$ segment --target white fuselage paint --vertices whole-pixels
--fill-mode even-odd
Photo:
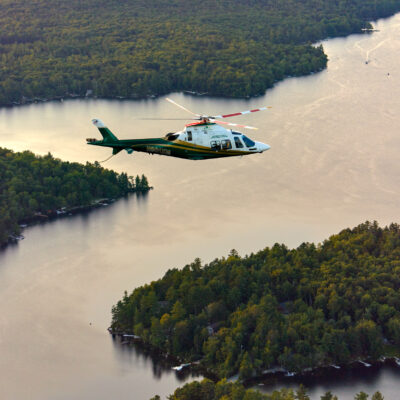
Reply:
[[[271,147],[264,143],[250,140],[241,133],[223,127],[216,124],[191,124],[186,126],[182,131],[175,133],[179,135],[178,140],[197,145],[208,147],[212,149],[216,146],[220,147],[224,150],[229,151],[241,151],[251,153],[261,153],[269,149]]]

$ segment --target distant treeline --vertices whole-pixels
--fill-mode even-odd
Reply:
[[[133,191],[148,191],[149,187],[147,179],[144,175],[134,178],[124,173],[119,174],[111,170],[102,168],[97,162],[84,164],[65,162],[54,158],[50,153],[45,156],[38,156],[29,151],[16,153],[8,149],[0,148],[0,245],[6,243],[10,235],[20,232],[18,222],[24,219],[32,217],[36,214],[41,214],[45,215],[57,209],[90,205],[96,200],[107,198],[117,198]]]
[[[303,243],[296,249],[289,249],[281,243],[245,257],[240,257],[234,249],[227,258],[217,259],[203,266],[199,259],[179,270],[169,270],[162,279],[136,289],[130,294],[126,294],[112,310],[112,327],[114,331],[134,333],[150,344],[185,361],[201,360],[201,365],[220,377],[227,377],[238,372],[241,379],[247,379],[276,367],[298,372],[311,368],[335,364],[345,364],[360,358],[376,360],[383,355],[399,354],[400,336],[400,227],[397,223],[381,229],[377,223],[366,222],[353,229],[346,229],[320,244]]]
[[[247,389],[238,382],[234,383],[228,382],[225,379],[217,383],[215,383],[205,378],[203,381],[199,382],[196,381],[185,385],[181,388],[176,389],[174,393],[167,398],[170,400],[310,400],[306,390],[302,385],[295,391],[291,389],[283,389],[275,391],[271,394],[264,394],[258,391]],[[340,400],[330,392],[327,392],[319,398],[322,400]],[[368,400],[369,395],[364,392],[360,392],[354,396],[354,400]],[[384,398],[380,392],[375,392],[369,400],[383,400]],[[162,400],[158,395],[150,400]]]
[[[182,0],[52,0],[0,0],[0,105],[43,98],[93,95],[101,97],[118,97],[135,98],[185,90],[224,96],[241,97],[261,95],[278,80],[288,76],[299,76],[326,68],[327,58],[321,46],[314,47],[309,44],[327,37],[347,35],[371,26],[366,21],[391,15],[400,10],[400,0],[225,0],[221,1],[209,0],[194,1]]]

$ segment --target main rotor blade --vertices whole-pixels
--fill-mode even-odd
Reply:
[[[177,103],[171,99],[170,98],[166,98],[167,101],[184,110],[192,114],[193,115],[200,117],[200,114],[197,114],[189,110],[181,105]]]
[[[262,107],[257,109],[249,110],[246,111],[229,114],[214,116],[211,118],[227,118],[236,116],[241,115],[249,114],[255,112],[266,110],[271,108],[273,107],[270,106],[266,107]]]
[[[135,120],[174,120],[189,121],[194,119],[192,118],[135,118]]]
[[[223,121],[215,120],[217,119],[210,118],[210,121],[218,124],[225,125],[240,127],[242,128],[255,130],[258,129],[258,128],[250,126],[247,126],[239,124],[231,123]]]

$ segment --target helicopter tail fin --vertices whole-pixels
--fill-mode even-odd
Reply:
[[[116,142],[119,140],[118,139],[107,127],[101,120],[97,119],[93,119],[92,121],[93,123],[98,129],[103,137],[103,142],[107,143],[112,142]]]

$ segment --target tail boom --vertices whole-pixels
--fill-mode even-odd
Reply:
[[[91,138],[86,139],[87,144],[108,147],[112,147],[114,155],[118,153],[125,148],[129,152],[127,148],[128,146],[117,138],[101,120],[97,119],[93,119],[92,122],[99,130],[104,140],[99,140]]]

